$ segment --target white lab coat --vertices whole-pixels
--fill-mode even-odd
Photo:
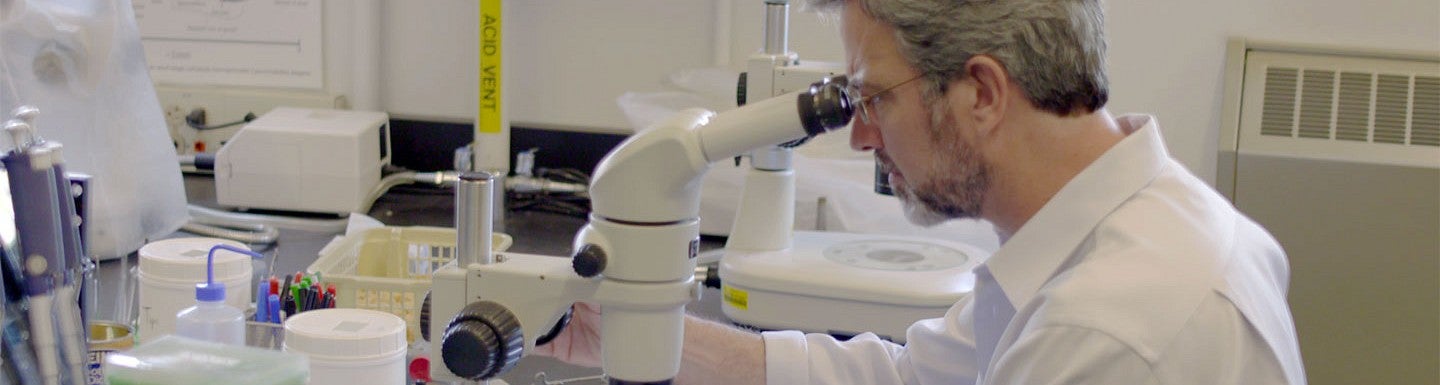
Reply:
[[[1274,238],[1167,154],[1154,117],[1125,115],[1117,120],[1128,136],[1074,178],[983,265],[977,268],[976,292],[953,306],[943,318],[919,321],[907,330],[908,345],[901,346],[864,334],[842,343],[822,334],[805,335],[794,331],[764,333],[768,384],[812,384],[1305,384],[1294,326],[1285,298],[1289,272],[1285,256]]]

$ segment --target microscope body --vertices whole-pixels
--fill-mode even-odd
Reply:
[[[505,371],[556,328],[574,302],[585,301],[601,305],[602,365],[612,384],[668,384],[679,371],[683,339],[684,305],[699,296],[700,288],[693,279],[699,242],[700,179],[712,164],[757,149],[834,130],[847,125],[854,111],[840,81],[826,79],[804,90],[754,103],[724,114],[698,109],[685,110],[627,139],[601,161],[590,184],[592,211],[589,223],[576,235],[572,259],[509,253],[494,256],[488,243],[492,227],[481,211],[489,211],[488,190],[467,192],[463,174],[457,196],[457,222],[460,250],[456,263],[438,270],[433,276],[430,303],[429,339],[439,341],[443,360],[432,360],[432,376],[438,380],[488,380]],[[474,186],[495,188],[492,178],[471,176]]]
[[[486,257],[490,250],[476,250],[473,262],[446,266],[432,275],[431,304],[430,336],[439,338],[443,360],[432,360],[432,377],[442,380],[485,380],[509,369],[522,351],[529,351],[562,320],[572,303],[584,300],[602,307],[601,333],[602,343],[605,370],[609,377],[635,382],[658,382],[671,379],[678,372],[685,304],[698,297],[700,288],[692,281],[699,240],[699,178],[708,167],[696,128],[715,113],[691,109],[631,138],[606,157],[597,170],[591,188],[593,213],[588,224],[576,235],[573,258],[507,253]],[[463,321],[451,315],[496,312],[474,305],[482,301],[501,305],[510,315],[488,315],[491,319]],[[490,338],[498,342],[494,357],[467,352],[465,340],[485,340]],[[481,238],[475,229],[460,230],[462,237]],[[520,341],[511,340],[509,328],[519,329]],[[472,367],[477,360],[486,365],[482,368]]]
[[[443,267],[433,275],[431,294],[432,321],[428,325],[432,342],[439,343],[443,360],[432,360],[432,376],[438,380],[485,380],[509,370],[524,352],[534,348],[538,341],[557,332],[573,303],[583,301],[599,304],[602,310],[601,340],[618,342],[601,344],[607,376],[650,383],[670,379],[678,372],[685,304],[698,297],[700,287],[693,282],[692,240],[698,239],[698,220],[666,226],[642,226],[622,224],[592,218],[579,237],[592,245],[612,245],[583,247],[594,254],[577,258],[595,258],[599,253],[658,259],[682,259],[680,265],[692,265],[689,274],[673,274],[643,282],[598,276],[585,277],[578,274],[571,258],[513,253],[497,254],[495,263]],[[477,350],[466,347],[464,340],[485,340],[493,337],[495,345]],[[605,273],[619,269],[621,258],[607,258]],[[476,304],[498,304],[507,314],[496,315],[494,309]]]

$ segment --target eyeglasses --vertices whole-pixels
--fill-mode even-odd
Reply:
[[[876,119],[873,104],[875,99],[889,92],[923,77],[925,75],[921,74],[891,86],[869,95],[864,95],[854,83],[850,83],[846,85],[846,90],[850,95],[854,95],[854,99],[858,100],[858,104],[860,111],[860,117],[865,124],[872,124]]]

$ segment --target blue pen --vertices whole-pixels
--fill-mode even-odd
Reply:
[[[254,317],[254,322],[265,322],[269,321],[268,310],[269,285],[268,281],[263,280],[257,285],[256,305],[256,309]]]
[[[275,294],[270,294],[267,301],[268,315],[269,317],[268,322],[276,324],[281,324],[281,303],[279,295]]]

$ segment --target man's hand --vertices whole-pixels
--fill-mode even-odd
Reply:
[[[601,355],[600,332],[601,313],[598,306],[582,302],[578,302],[573,305],[573,313],[568,325],[553,339],[548,344],[536,346],[534,353],[540,355],[552,357],[569,364],[591,367],[601,367]]]

